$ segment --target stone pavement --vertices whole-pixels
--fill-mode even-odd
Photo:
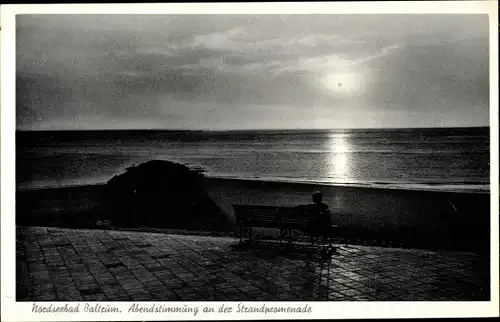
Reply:
[[[324,300],[347,301],[374,300],[384,301],[399,300],[489,300],[489,258],[471,254],[358,246],[343,246],[329,260],[304,246],[298,246],[289,252],[284,252],[272,244],[258,244],[251,247],[235,247],[239,241],[233,238],[102,230],[83,230],[37,227],[17,227],[17,301],[142,301],[237,300],[241,301],[264,300]]]

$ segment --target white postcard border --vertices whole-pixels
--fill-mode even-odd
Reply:
[[[1,223],[1,277],[2,321],[50,321],[167,320],[179,320],[275,319],[368,318],[476,317],[499,316],[498,242],[498,190],[499,186],[498,167],[498,8],[498,1],[479,1],[439,2],[428,2],[286,3],[251,3],[145,4],[116,4],[4,5],[1,9],[1,87]],[[156,305],[212,307],[217,311],[222,304],[232,307],[235,312],[239,303],[256,307],[265,303],[269,306],[295,307],[308,304],[311,308],[311,313],[298,314],[230,313],[216,313],[204,314],[200,312],[195,316],[189,313],[169,314],[141,313],[127,313],[128,308],[135,302],[102,302],[106,305],[115,306],[122,310],[121,314],[83,312],[86,302],[50,302],[56,305],[81,303],[81,313],[32,313],[34,302],[15,302],[15,293],[15,121],[15,14],[39,14],[53,14],[57,13],[116,14],[201,14],[306,14],[321,13],[344,14],[361,13],[365,14],[402,13],[438,14],[443,13],[466,14],[477,13],[490,14],[490,118],[491,140],[491,233],[491,298],[490,302],[138,302],[141,306]],[[99,302],[87,302],[92,306]],[[46,305],[50,303],[37,303]]]

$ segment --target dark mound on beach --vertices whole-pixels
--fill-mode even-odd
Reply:
[[[201,185],[204,178],[203,170],[198,168],[191,168],[182,164],[167,161],[153,160],[127,169],[125,173],[116,176],[109,180],[103,189],[106,202],[106,212],[114,225],[135,227],[142,226],[165,228],[197,230],[215,230],[220,231],[231,230],[231,225],[221,210],[204,191]]]
[[[188,167],[184,165],[168,161],[153,160],[127,169],[124,173],[113,177],[106,184],[85,186],[50,188],[24,191],[16,191],[16,224],[78,228],[151,228],[224,232],[234,230],[233,225],[221,210],[205,192],[201,185],[205,177],[202,169]]]

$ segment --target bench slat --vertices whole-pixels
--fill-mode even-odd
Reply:
[[[304,229],[308,227],[310,219],[310,215],[304,210],[290,207],[261,206],[243,205],[233,205],[237,221],[249,225],[272,225],[273,227],[294,228]]]
[[[295,230],[311,236],[312,241],[317,237],[317,232],[310,231],[310,220],[313,218],[307,210],[293,207],[258,206],[246,205],[233,205],[233,207],[237,222],[241,229],[247,227],[251,230],[252,227],[267,228],[277,228],[281,230],[280,237],[280,241],[286,234],[290,235],[291,231]],[[332,225],[332,228],[336,229],[339,225]],[[241,242],[244,235],[242,231],[240,241]],[[333,235],[329,236],[330,243]],[[331,229],[329,233],[331,234]]]

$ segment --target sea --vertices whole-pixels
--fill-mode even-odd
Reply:
[[[490,172],[490,140],[488,127],[469,128],[383,129],[287,130],[203,131],[129,130],[75,131],[16,131],[16,186],[18,190],[99,184],[105,183],[115,175],[122,173],[129,167],[151,160],[169,160],[204,169],[207,177],[229,178],[380,188],[483,192],[489,192]]]

